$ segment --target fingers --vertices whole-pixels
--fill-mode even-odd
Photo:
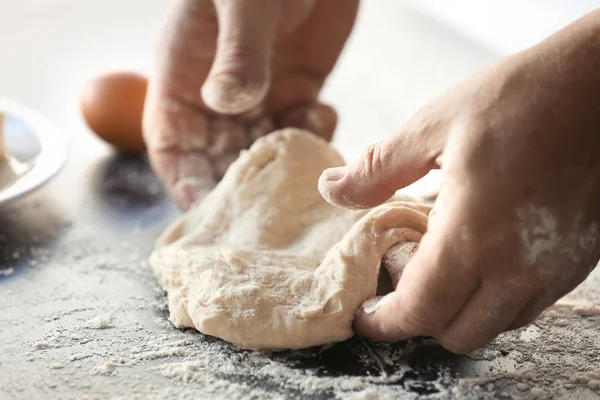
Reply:
[[[576,282],[571,283],[567,281],[563,281],[564,286],[562,285],[554,285],[550,282],[543,281],[542,279],[537,279],[540,281],[542,289],[521,309],[512,322],[505,330],[512,330],[521,328],[533,322],[542,312],[571,291],[577,284]]]
[[[398,190],[418,180],[437,166],[435,161],[441,152],[441,146],[436,140],[430,140],[430,133],[425,130],[419,131],[405,130],[371,146],[365,151],[359,160],[345,167],[334,168],[326,170],[319,179],[319,189],[324,198],[332,204],[343,207],[355,209],[369,208],[381,204],[390,198]]]
[[[495,282],[486,285],[485,281],[468,303],[463,306],[460,313],[445,330],[434,335],[437,341],[445,348],[455,353],[465,354],[484,346],[490,342],[510,325],[528,301],[531,295],[528,291],[518,287],[513,287],[505,281]]]
[[[264,98],[269,86],[270,74],[270,59],[277,29],[282,16],[282,1],[272,0],[215,0],[219,27],[216,55],[207,79],[201,90],[203,100],[208,107],[221,114],[239,114],[257,106]]]
[[[416,251],[418,247],[418,242],[408,241],[406,242],[400,242],[387,251],[385,255],[383,256],[380,264],[380,268],[384,268],[388,273],[390,277],[392,286],[394,288],[396,287],[405,268]]]
[[[197,199],[202,197],[215,186],[214,170],[204,150],[208,144],[209,138],[207,132],[209,128],[207,119],[193,107],[168,98],[164,96],[149,95],[144,118],[144,133],[151,163],[179,207],[186,209]]]
[[[506,331],[515,330],[530,324],[532,322],[540,315],[543,310],[551,304],[540,307],[539,303],[539,299],[536,298],[528,303],[517,315],[509,326],[505,329]]]
[[[286,112],[278,119],[278,126],[283,127],[295,127],[308,130],[323,138],[328,141],[332,139],[337,123],[337,114],[332,107],[324,104],[313,104],[315,105],[296,107]]]
[[[355,329],[360,334],[377,340],[390,341],[403,340],[416,336],[433,336],[444,331],[461,309],[477,291],[480,283],[478,276],[462,268],[462,260],[455,247],[442,236],[428,233],[424,237],[416,253],[404,270],[395,291],[385,296],[373,313],[360,312],[355,321]]]
[[[355,322],[355,329],[360,334],[377,340],[390,341],[404,340],[417,336],[429,336],[434,338],[445,348],[455,353],[464,354],[484,346],[505,330],[524,325],[554,300],[557,296],[544,297],[546,284],[533,270],[523,270],[520,260],[511,258],[503,245],[513,246],[505,234],[495,246],[480,246],[488,240],[484,234],[477,234],[478,241],[463,232],[471,232],[473,221],[479,219],[470,211],[473,205],[460,190],[452,190],[450,198],[447,191],[443,192],[436,207],[435,219],[429,221],[428,231],[413,257],[403,271],[395,291],[387,295],[375,306],[371,304],[358,312]]]
[[[211,143],[210,128],[199,94],[199,89],[207,75],[214,52],[214,41],[202,40],[204,38],[216,37],[218,28],[214,9],[210,0],[180,0],[173,3],[169,23],[165,26],[158,49],[156,72],[150,81],[144,110],[143,129],[151,163],[179,207],[186,209],[215,185],[213,168],[206,155],[206,150]]]
[[[404,340],[416,336],[432,336],[450,351],[465,353],[485,344],[506,328],[525,304],[528,296],[511,296],[512,288],[488,285],[487,260],[478,249],[473,249],[473,242],[461,234],[464,227],[471,228],[472,219],[468,192],[453,190],[450,195],[443,190],[436,206],[435,218],[429,221],[428,229],[414,255],[405,268],[394,292],[386,296],[374,312],[368,313],[363,310],[356,316],[355,327],[358,333],[379,340],[391,341]]]

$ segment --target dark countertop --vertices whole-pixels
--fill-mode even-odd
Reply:
[[[412,398],[599,398],[600,376],[599,344],[600,318],[596,314],[598,280],[594,276],[579,290],[578,297],[588,297],[587,312],[580,311],[574,304],[554,308],[532,326],[504,336],[485,349],[469,356],[453,355],[426,338],[395,344],[374,343],[358,337],[331,347],[270,354],[247,352],[192,330],[178,331],[167,322],[166,300],[146,263],[154,239],[177,212],[151,171],[145,158],[114,155],[98,146],[83,146],[85,138],[76,140],[72,147],[92,149],[75,153],[59,178],[37,193],[0,210],[0,399],[58,398],[231,398],[356,398],[361,399]]]

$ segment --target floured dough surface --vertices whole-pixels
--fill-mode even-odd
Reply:
[[[191,327],[249,349],[292,349],[337,342],[351,337],[354,315],[362,303],[375,295],[380,259],[395,243],[418,242],[426,229],[428,206],[407,202],[389,202],[370,211],[352,211],[334,207],[323,200],[317,189],[318,178],[324,169],[345,164],[340,155],[324,141],[305,131],[286,129],[262,137],[232,165],[219,185],[202,201],[169,227],[158,241],[150,263],[161,285],[168,293],[171,322],[178,328]]]

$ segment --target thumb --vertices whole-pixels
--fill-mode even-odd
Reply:
[[[321,195],[330,203],[337,206],[354,209],[361,209],[370,208],[383,203],[394,195],[396,191],[416,181],[425,175],[432,169],[437,168],[436,160],[440,156],[442,145],[422,132],[403,131],[370,146],[358,160],[349,165],[325,170],[321,176],[318,185]]]
[[[224,114],[235,114],[242,113],[258,105],[264,97],[268,89],[270,78],[270,58],[277,28],[281,19],[281,2],[276,0],[215,0],[219,28],[216,53],[212,67],[201,91],[204,103],[216,112]]]

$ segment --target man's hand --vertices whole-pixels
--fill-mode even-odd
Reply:
[[[326,170],[321,178],[320,188],[325,198],[337,205],[358,208],[373,207],[387,200],[397,190],[417,180],[433,168],[442,167],[443,183],[428,229],[415,255],[406,267],[394,292],[385,296],[374,313],[360,312],[354,325],[359,333],[380,340],[401,340],[416,336],[432,336],[452,352],[466,353],[485,345],[502,332],[528,324],[542,311],[585,279],[599,260],[600,187],[600,12],[595,12],[534,47],[494,64],[443,94],[419,111],[399,133],[369,148],[360,161],[346,167]]]
[[[338,119],[333,108],[318,102],[318,95],[325,79],[332,69],[352,28],[359,0],[176,0],[158,52],[157,70],[151,81],[145,109],[144,129],[151,162],[180,207],[185,208],[212,188],[241,150],[247,147],[258,137],[280,127],[293,126],[308,129],[327,139],[331,138]]]

